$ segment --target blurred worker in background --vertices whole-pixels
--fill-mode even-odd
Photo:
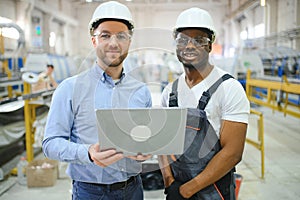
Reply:
[[[214,200],[223,199],[230,200],[235,199],[234,180],[233,174],[235,165],[240,162],[243,152],[247,128],[250,106],[242,86],[240,83],[218,67],[214,66],[209,63],[209,53],[211,52],[216,33],[211,16],[208,12],[199,8],[191,8],[184,11],[178,16],[174,32],[174,38],[176,42],[176,50],[177,56],[184,68],[184,73],[177,79],[176,84],[169,84],[164,90],[162,96],[162,106],[176,106],[190,108],[194,108],[194,115],[188,115],[188,121],[194,125],[190,131],[187,124],[185,143],[185,150],[183,155],[160,156],[159,161],[162,173],[164,178],[166,199],[171,200],[189,199]],[[219,86],[216,90],[213,88],[207,91],[217,80]],[[205,124],[199,120],[203,119],[209,124]],[[205,111],[203,116],[199,115],[203,110]],[[227,74],[228,79],[222,76]],[[207,105],[201,106],[204,101]],[[204,98],[200,98],[204,92]],[[215,92],[211,95],[212,89]],[[214,143],[209,144],[212,140]]]
[[[141,169],[141,162],[151,157],[147,155],[140,155],[128,157],[124,157],[123,153],[118,152],[114,149],[104,150],[99,145],[97,123],[95,109],[106,108],[131,108],[152,107],[151,95],[145,84],[136,80],[123,70],[123,60],[126,58],[131,41],[134,26],[131,13],[125,5],[114,1],[109,1],[98,6],[95,11],[89,24],[89,29],[91,37],[91,41],[97,56],[96,63],[91,68],[80,74],[65,80],[61,83],[54,93],[47,121],[43,143],[43,151],[47,157],[65,162],[69,162],[67,173],[73,181],[73,185],[72,200],[91,200],[96,199],[109,200],[113,199],[136,200],[143,200],[143,189],[140,175]]]
[[[42,91],[47,90],[55,89],[56,88],[58,84],[57,83],[53,77],[52,74],[54,70],[54,66],[51,64],[47,64],[47,67],[46,71],[42,72],[38,75],[39,78],[37,83],[33,84],[32,85],[32,92]]]

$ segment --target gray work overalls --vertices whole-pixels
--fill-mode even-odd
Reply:
[[[220,151],[221,147],[220,142],[213,128],[207,119],[206,114],[204,110],[211,96],[222,82],[233,77],[228,74],[225,74],[206,91],[202,94],[197,108],[188,108],[185,139],[184,149],[184,153],[180,155],[171,156],[171,164],[170,164],[175,180],[183,183],[187,182],[195,177],[204,170],[210,160]],[[214,184],[210,185],[193,195],[191,199],[212,200],[235,200],[235,193],[234,189],[235,187],[233,174],[235,169],[233,169]],[[177,91],[178,79],[174,81],[172,88],[172,93],[170,93],[169,103],[169,107],[178,107]]]

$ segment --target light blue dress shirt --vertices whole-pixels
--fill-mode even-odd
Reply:
[[[129,73],[122,73],[120,80],[115,83],[96,63],[92,68],[76,76],[67,79],[60,83],[53,95],[45,129],[43,144],[43,151],[46,157],[57,160],[70,163],[66,172],[73,180],[85,182],[108,184],[127,180],[130,176],[134,176],[141,172],[141,163],[131,159],[125,158],[107,167],[103,168],[96,165],[89,160],[88,153],[89,146],[98,142],[98,132],[96,118],[95,109],[100,108],[133,108],[152,107],[151,94],[145,84],[139,81]]]

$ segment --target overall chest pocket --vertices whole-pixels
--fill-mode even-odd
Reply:
[[[204,111],[197,109],[188,109],[188,116],[186,126],[184,150],[183,154],[177,157],[178,161],[183,163],[190,164],[200,164],[200,163],[204,164],[208,162],[218,150],[217,148],[218,144],[218,138],[215,133],[208,120]]]

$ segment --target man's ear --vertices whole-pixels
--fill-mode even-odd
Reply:
[[[96,37],[91,36],[93,37],[91,37],[92,44],[95,48],[97,45]]]
[[[212,50],[212,43],[210,43],[206,46],[208,47],[206,48],[209,54]]]

